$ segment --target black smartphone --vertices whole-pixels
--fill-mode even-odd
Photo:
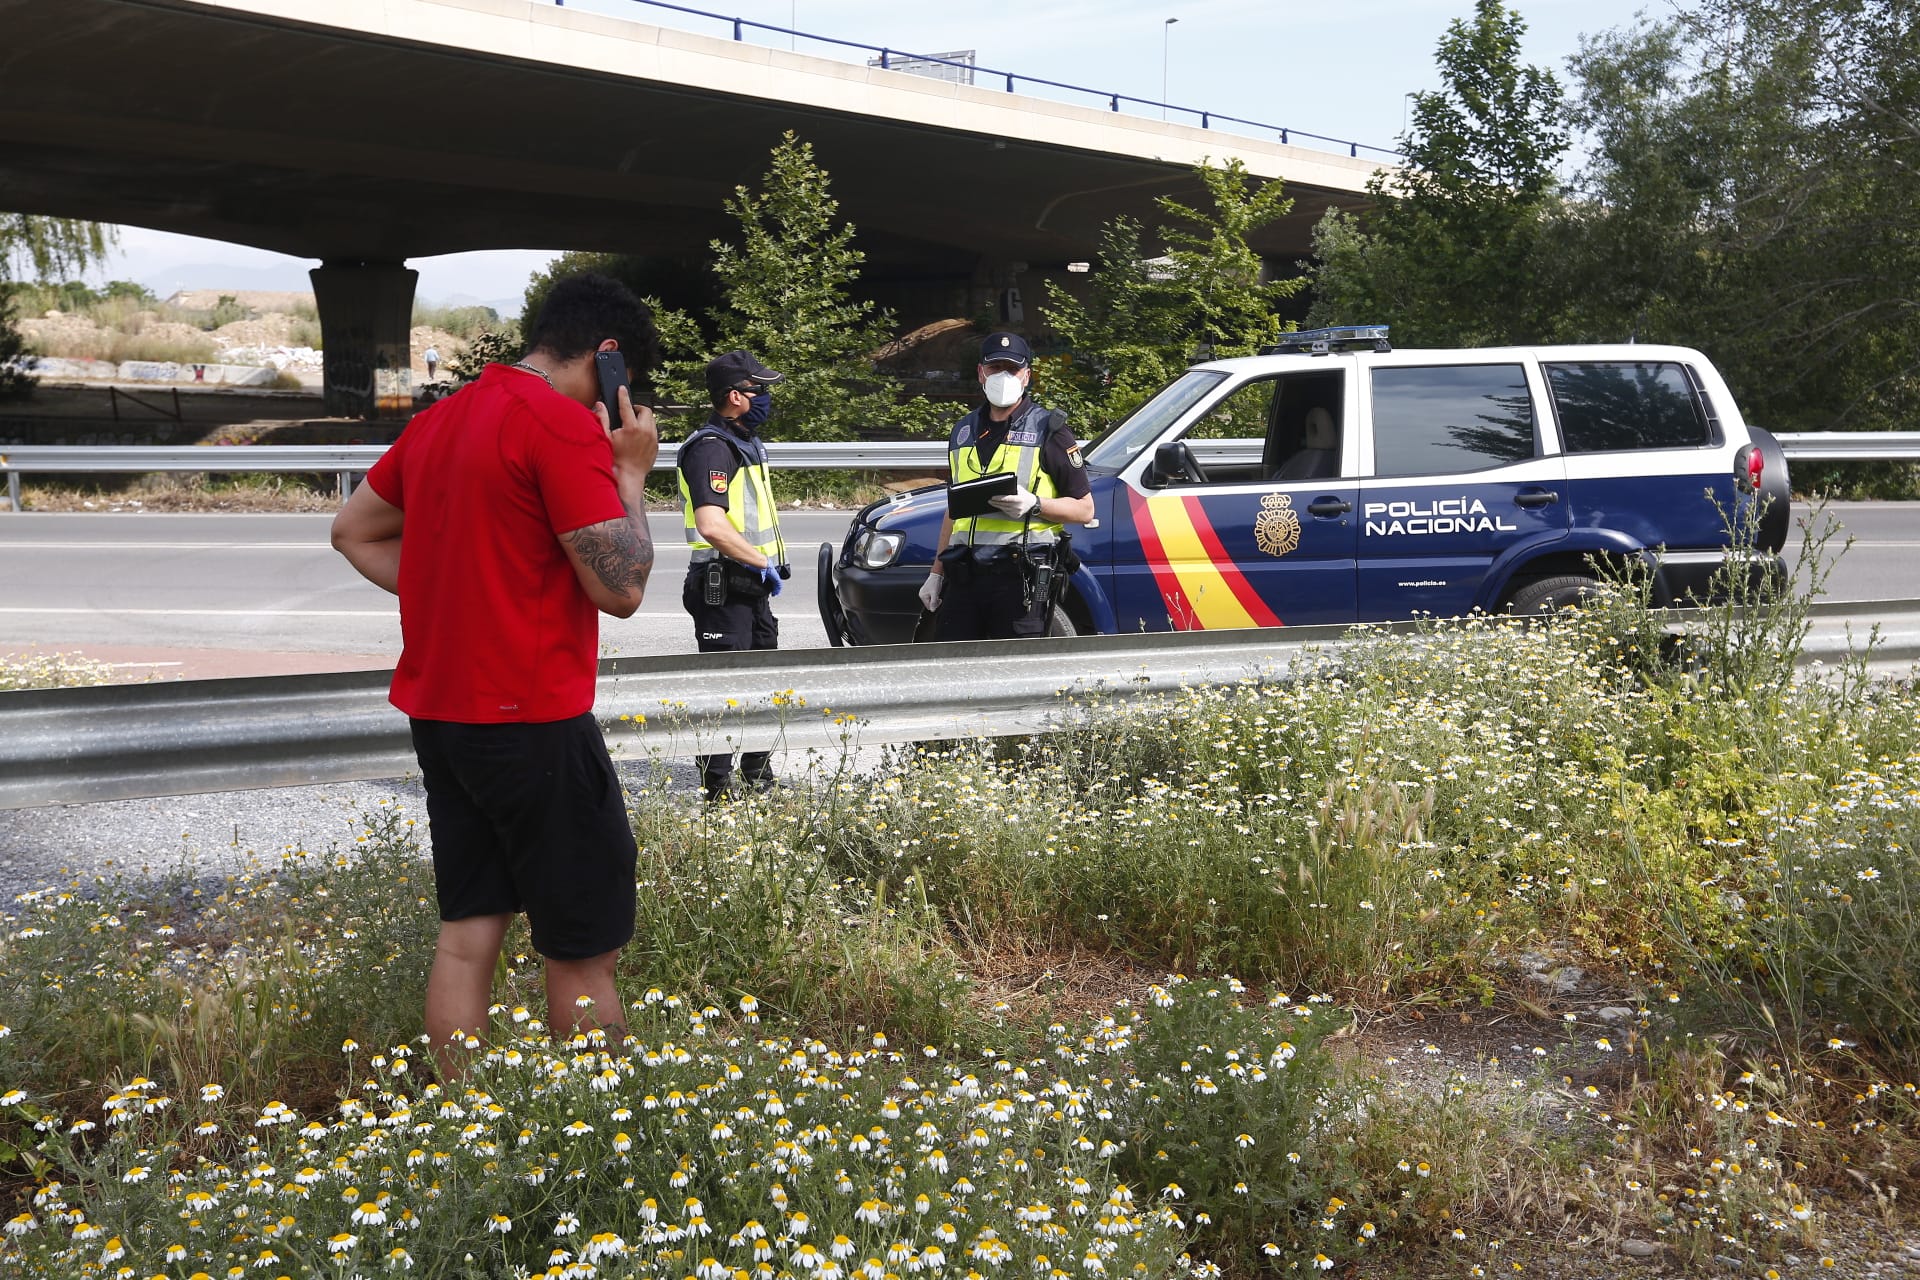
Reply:
[[[629,385],[627,368],[622,354],[619,350],[596,351],[595,360],[601,401],[606,405],[610,426],[617,428],[623,424],[619,408],[618,389]]]

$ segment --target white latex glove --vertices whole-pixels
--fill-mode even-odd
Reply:
[[[936,611],[939,607],[944,589],[944,575],[931,572],[918,592],[918,597],[924,609],[930,613]]]
[[[1023,518],[1038,507],[1040,501],[1036,494],[1019,487],[1013,494],[995,497],[990,500],[991,505],[1008,518],[1015,519]]]

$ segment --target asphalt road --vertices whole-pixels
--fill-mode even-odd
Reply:
[[[0,514],[0,652],[33,645],[82,650],[112,660],[168,662],[163,655],[215,651],[229,656],[229,669],[207,669],[205,657],[172,675],[235,674],[391,665],[400,647],[394,599],[359,578],[328,546],[326,515],[21,514]],[[1828,508],[1855,543],[1839,560],[1827,585],[1830,599],[1920,598],[1920,503],[1857,503]],[[602,619],[602,646],[607,657],[692,651],[691,631],[678,597],[687,555],[677,513],[651,516],[658,557],[654,583],[640,612],[628,620]],[[851,512],[808,510],[782,516],[795,574],[774,606],[782,625],[782,648],[814,647],[826,643],[815,607],[815,558],[818,544],[843,538]]]
[[[395,599],[359,577],[328,545],[328,515],[66,514],[0,514],[0,651],[26,645],[106,651],[119,659],[135,651],[215,650],[314,656],[313,661],[282,663],[282,669],[313,669],[322,656],[358,659],[343,666],[391,665],[400,650],[400,634]],[[678,513],[653,513],[649,520],[657,551],[655,574],[641,610],[630,620],[601,619],[604,657],[693,651],[692,633],[679,596],[688,554]],[[784,647],[816,647],[826,642],[815,604],[815,566],[818,543],[843,539],[852,513],[809,510],[782,515],[795,573],[774,605]]]

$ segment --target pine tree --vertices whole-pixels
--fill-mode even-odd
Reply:
[[[717,328],[715,352],[745,347],[770,367],[788,375],[775,394],[776,413],[766,434],[776,439],[852,439],[858,429],[885,425],[917,432],[936,425],[939,410],[923,401],[900,405],[897,382],[874,368],[874,353],[890,339],[891,317],[853,294],[865,256],[853,245],[855,227],[840,221],[828,174],[815,160],[812,148],[789,131],[775,148],[758,193],[740,186],[724,206],[740,223],[740,244],[713,241],[714,267],[727,303],[712,314]]]

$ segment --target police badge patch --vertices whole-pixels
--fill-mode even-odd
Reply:
[[[1066,456],[1070,465],[1076,468],[1082,468],[1084,465],[1079,446],[1076,444],[1068,449]]]
[[[708,478],[710,488],[716,493],[726,493],[728,486],[728,477],[725,472],[717,470],[711,470]]]
[[[1262,552],[1277,557],[1286,555],[1298,547],[1301,534],[1301,524],[1298,514],[1291,507],[1291,496],[1282,494],[1268,494],[1261,499],[1261,509],[1254,526],[1254,537],[1257,548]]]

